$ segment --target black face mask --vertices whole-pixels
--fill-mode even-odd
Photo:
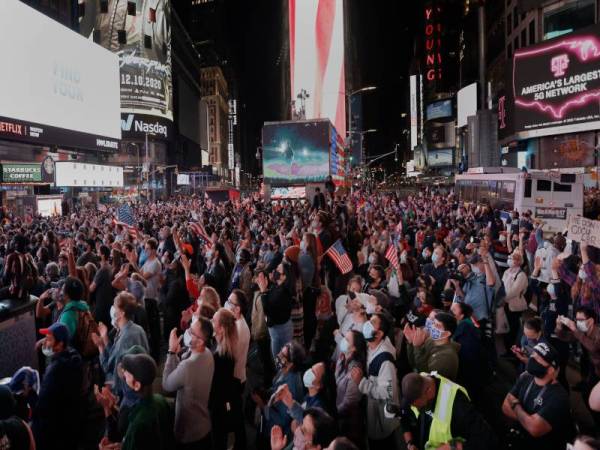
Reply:
[[[280,279],[280,274],[281,276],[280,272],[276,271],[274,272],[273,273],[273,281],[276,282]]]
[[[536,360],[532,357],[530,357],[527,363],[526,367],[526,371],[536,378],[544,378],[547,374],[548,368],[542,365]]]

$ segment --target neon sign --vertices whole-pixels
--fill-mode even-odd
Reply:
[[[442,63],[441,42],[442,24],[438,21],[442,9],[438,6],[425,8],[425,78],[429,81],[442,80]]]

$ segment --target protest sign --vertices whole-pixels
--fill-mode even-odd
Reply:
[[[589,245],[600,247],[600,221],[587,219],[580,216],[569,216],[567,231],[568,230],[567,237],[572,240]]]

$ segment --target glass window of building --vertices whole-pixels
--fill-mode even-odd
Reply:
[[[507,50],[507,58],[512,58],[512,47],[511,43],[508,43]]]
[[[529,24],[529,45],[531,45],[535,44],[536,40],[535,25],[535,20],[532,20]]]
[[[515,8],[514,10],[513,8],[513,27],[515,30],[518,26],[519,22],[519,16]]]
[[[509,36],[512,30],[512,17],[511,13],[508,13],[506,23],[507,30],[506,34]]]
[[[521,39],[520,37],[521,46],[525,47],[526,45],[527,47],[527,39],[526,35],[527,31],[527,28],[524,27],[521,32]]]
[[[513,46],[515,53],[519,48],[519,37],[517,37],[519,36],[515,37],[514,41]]]
[[[543,16],[543,20],[544,40],[553,38],[593,24],[595,23],[596,15],[596,0],[572,0],[556,5],[552,5],[544,9]]]

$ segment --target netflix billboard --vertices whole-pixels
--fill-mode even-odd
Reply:
[[[520,138],[524,138],[578,132],[600,128],[600,27],[594,26],[579,32],[566,35],[516,51],[513,57],[512,74],[512,94],[514,101],[514,130]]]

